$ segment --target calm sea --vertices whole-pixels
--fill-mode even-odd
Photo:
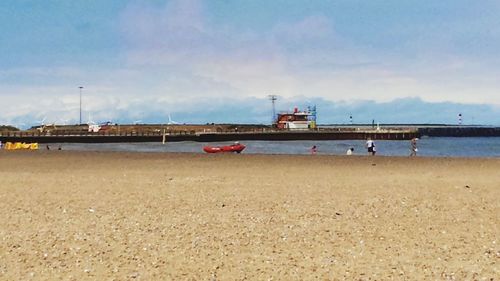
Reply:
[[[418,156],[424,156],[451,157],[500,157],[500,137],[475,138],[449,138],[432,137],[428,138],[423,138],[418,141]],[[361,155],[367,154],[364,145],[365,141],[359,140],[339,140],[337,141],[244,141],[240,142],[247,146],[243,153],[248,154],[310,154],[309,150],[313,145],[317,146],[318,150],[317,154],[330,155],[344,155],[349,147],[354,147],[354,154]],[[123,143],[101,144],[79,144],[75,143],[61,144],[63,150],[92,151],[126,151],[149,152],[185,152],[204,153],[201,148],[206,145],[223,145],[233,143],[231,142],[210,143],[190,142],[175,142],[166,144],[156,143]],[[376,141],[377,155],[396,156],[407,156],[410,152],[410,145],[409,141]],[[58,147],[60,144],[48,144],[54,148]]]

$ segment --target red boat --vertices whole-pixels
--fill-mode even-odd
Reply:
[[[207,146],[203,147],[203,150],[208,153],[230,152],[234,152],[239,153],[244,150],[246,146],[238,143],[235,143],[235,144],[224,146]]]

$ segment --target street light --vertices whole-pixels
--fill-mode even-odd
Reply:
[[[81,111],[82,105],[82,92],[83,86],[79,86],[80,91],[78,92],[80,93],[79,100],[79,125],[83,124],[82,123],[82,109]]]

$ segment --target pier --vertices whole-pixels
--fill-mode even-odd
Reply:
[[[141,142],[175,142],[184,141],[207,142],[259,140],[264,141],[322,140],[364,140],[368,138],[376,140],[409,140],[413,138],[425,136],[432,137],[500,137],[500,127],[475,126],[419,125],[387,125],[377,128],[368,125],[350,126],[332,126],[322,127],[312,130],[279,130],[263,125],[184,125],[172,126],[150,125],[117,125],[98,132],[90,132],[83,126],[70,126],[39,130],[13,131],[0,131],[0,141],[4,142],[47,143],[118,143]]]
[[[424,136],[435,137],[500,137],[500,127],[480,126],[442,126],[438,127],[421,127],[417,129],[420,136]]]
[[[53,132],[49,134],[37,132],[8,132],[0,133],[0,141],[5,142],[24,142],[28,143],[32,142],[43,143],[117,143],[140,142],[162,142],[165,138],[165,142],[191,141],[200,142],[235,141],[255,140],[272,141],[314,140],[348,140],[365,139],[370,138],[376,140],[408,140],[418,136],[418,132],[414,130],[390,131],[370,131],[366,130],[354,131],[350,131],[329,129],[327,130],[305,131],[284,131],[266,130],[235,132],[201,132],[191,131],[149,132],[124,132],[118,133],[112,132],[67,134],[61,133],[57,134]]]

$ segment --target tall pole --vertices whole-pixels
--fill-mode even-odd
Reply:
[[[275,109],[275,102],[277,99],[277,95],[268,95],[269,98],[272,102],[272,124],[274,124],[276,116]]]
[[[81,86],[79,86],[79,94],[80,92],[79,99],[79,125],[82,124],[82,91],[83,87]]]

